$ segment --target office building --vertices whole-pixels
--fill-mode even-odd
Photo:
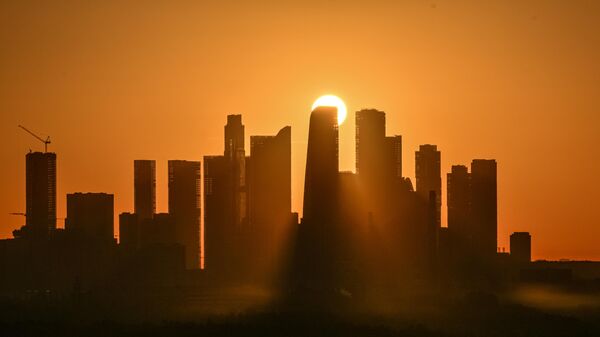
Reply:
[[[436,225],[439,229],[441,225],[441,169],[440,162],[441,156],[440,151],[437,150],[437,146],[428,144],[420,146],[418,151],[415,152],[416,193],[424,200],[429,200],[430,192],[435,192],[436,200]]]
[[[495,160],[489,160],[477,159],[472,161],[471,166],[471,216],[473,236],[473,241],[477,252],[483,257],[488,257],[495,256],[497,249],[497,165]]]
[[[26,157],[26,233],[36,236],[44,236],[56,229],[56,153],[29,152]]]
[[[152,219],[153,216],[156,210],[156,162],[153,160],[134,160],[134,211],[137,215],[139,220]]]
[[[207,271],[216,272],[229,266],[227,256],[234,248],[231,242],[231,237],[233,230],[232,202],[230,202],[231,188],[231,181],[229,178],[228,162],[224,156],[204,156],[204,235],[205,233],[204,267]]]
[[[309,128],[304,194],[303,213],[304,222],[311,222],[325,224],[332,221],[337,207],[337,184],[339,167],[338,158],[338,138],[337,109],[333,107],[317,107],[311,114]]]
[[[189,269],[195,269],[200,268],[200,232],[201,228],[200,217],[200,201],[201,163],[195,161],[169,160],[168,165],[168,204],[169,214],[174,218],[176,238],[178,243],[185,247],[186,267]]]
[[[285,126],[274,136],[250,136],[250,157],[247,161],[247,182],[249,219],[248,226],[248,244],[253,252],[251,264],[264,268],[273,263],[281,251],[285,235],[288,234],[291,214],[291,127]]]
[[[461,246],[468,243],[472,240],[472,230],[470,226],[471,190],[471,177],[467,167],[462,165],[453,165],[450,173],[447,174],[447,218],[449,230],[453,239],[457,241],[457,246]]]

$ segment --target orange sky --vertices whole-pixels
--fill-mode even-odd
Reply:
[[[473,157],[498,159],[499,223],[499,246],[508,246],[508,234],[518,230],[533,233],[533,258],[579,258],[600,259],[600,221],[597,213],[600,159],[600,3],[592,1],[476,1],[470,2],[368,1],[364,6],[356,1],[205,1],[96,1],[33,2],[21,0],[0,2],[0,155],[0,237],[7,237],[24,219],[6,214],[25,210],[25,153],[31,148],[39,151],[44,146],[16,127],[19,123],[52,138],[50,149],[58,154],[58,217],[65,217],[65,193],[95,191],[115,193],[115,213],[133,210],[133,159],[157,159],[157,210],[167,211],[167,159],[200,160],[203,155],[221,153],[225,114],[242,113],[247,135],[274,134],[285,125],[293,126],[293,209],[301,210],[308,118],[312,102],[321,94],[334,93],[346,100],[350,117],[340,128],[340,168],[354,170],[354,110],[373,107],[387,112],[388,133],[404,136],[404,174],[414,179],[414,152],[419,144],[434,143],[442,150],[443,204],[445,214],[445,175],[453,164],[468,164]]]

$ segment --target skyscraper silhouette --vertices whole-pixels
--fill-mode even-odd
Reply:
[[[31,152],[26,155],[26,230],[21,234],[28,234],[36,236],[44,236],[56,229],[56,154],[47,152],[43,153],[39,152]]]
[[[112,194],[100,193],[76,193],[72,194],[67,194],[67,217],[65,223],[65,230],[83,235],[90,238],[105,240],[114,240],[114,197]]]
[[[364,203],[364,210],[376,218],[381,218],[385,212],[384,201],[390,195],[387,195],[388,190],[393,184],[390,180],[392,169],[392,163],[388,154],[390,150],[385,135],[385,112],[374,109],[364,109],[356,112],[356,170],[358,178],[360,182]]]
[[[385,126],[385,112],[374,109],[364,109],[356,112],[356,171],[363,181],[372,183],[378,180],[382,175],[382,171],[385,170]]]
[[[205,211],[204,216],[205,222],[205,269],[214,276],[220,278],[229,278],[239,273],[240,259],[248,255],[243,237],[247,232],[244,225],[247,221],[246,174],[246,161],[244,143],[244,128],[241,115],[227,115],[227,123],[224,128],[224,151],[222,156],[204,156],[204,195]]]
[[[473,232],[470,218],[471,214],[471,177],[467,167],[462,165],[455,165],[451,167],[451,172],[447,174],[447,203],[448,229],[451,240],[451,250],[457,254],[461,251],[465,251],[466,246],[472,246]],[[456,255],[457,258],[461,255]]]
[[[386,155],[387,161],[385,166],[389,171],[386,176],[388,176],[395,180],[396,179],[402,179],[402,136],[398,135],[393,136],[389,136],[385,138],[386,150]]]
[[[177,242],[185,247],[185,259],[186,268],[191,269],[195,269],[200,268],[200,232],[201,228],[200,219],[200,195],[201,163],[194,161],[170,160],[168,164],[169,214],[173,217]]]
[[[156,210],[156,162],[153,160],[134,160],[134,211],[137,215],[139,220],[151,219]]]
[[[337,109],[333,107],[316,107],[311,114],[309,128],[304,193],[303,218],[300,224],[295,246],[294,263],[292,279],[297,282],[300,288],[313,287],[325,291],[332,289],[337,285],[337,275],[339,264],[340,239],[338,217],[339,195],[338,186],[339,178]]]
[[[245,167],[245,153],[244,128],[241,115],[227,115],[227,123],[224,128],[225,140],[224,156],[228,162],[229,168],[229,177],[232,187],[230,198],[231,199],[234,224],[236,227],[240,227],[245,219],[247,210],[245,183],[246,168]]]
[[[204,207],[205,253],[204,266],[206,270],[212,274],[222,274],[231,267],[228,257],[234,248],[232,240],[233,226],[232,203],[230,202],[231,188],[231,180],[229,179],[228,162],[224,156],[204,156]]]
[[[474,240],[476,250],[482,257],[487,258],[495,256],[497,249],[497,165],[495,160],[474,159],[471,164],[471,217]]]
[[[415,151],[416,191],[423,200],[429,200],[430,192],[433,191],[436,195],[436,217],[437,227],[439,228],[441,224],[441,182],[440,151],[437,150],[437,146],[428,144],[419,146],[419,151]]]
[[[311,114],[309,128],[304,194],[303,213],[303,219],[308,222],[326,225],[333,220],[337,202],[337,184],[339,167],[338,158],[338,138],[337,109],[333,107],[317,107]]]
[[[291,219],[291,127],[287,126],[279,131],[276,136],[250,136],[251,145],[250,156],[247,162],[248,174],[247,179],[248,191],[249,221],[248,226],[249,242],[252,252],[252,263],[264,273],[266,268],[271,267],[283,249],[284,235],[288,232]]]
[[[367,188],[369,196],[372,199],[377,196],[382,197],[383,189],[388,188],[394,184],[394,181],[402,177],[402,139],[400,135],[386,137],[385,112],[374,109],[364,109],[356,112],[356,170],[362,182],[363,187]]]

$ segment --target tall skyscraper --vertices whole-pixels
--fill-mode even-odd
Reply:
[[[387,219],[386,222],[395,222],[390,215],[393,207],[397,209],[397,202],[393,200],[397,194],[402,176],[402,140],[401,136],[386,137],[385,112],[374,109],[364,109],[356,112],[356,171],[361,187],[360,191],[364,201],[360,207],[367,213],[359,216],[365,220],[369,213],[378,222],[383,219]]]
[[[338,157],[338,138],[337,109],[333,107],[318,107],[311,113],[309,129],[304,194],[303,219],[307,222],[325,224],[332,221],[336,211],[337,197],[337,186],[339,166]]]
[[[156,210],[156,162],[153,160],[134,160],[134,211],[137,215],[139,220],[142,221],[146,219],[151,219]]]
[[[389,171],[387,175],[393,179],[402,179],[402,136],[398,135],[393,136],[385,137],[386,151],[386,155],[387,161],[385,166]]]
[[[531,262],[531,237],[530,233],[526,232],[515,232],[510,235],[510,254],[514,261],[521,263],[527,263]]]
[[[185,247],[186,268],[191,269],[195,269],[200,268],[200,232],[201,228],[200,219],[200,195],[201,163],[194,161],[170,160],[168,163],[168,180],[169,198],[168,202],[169,214],[173,217],[176,229],[175,230],[177,242]]]
[[[65,223],[65,229],[68,231],[79,233],[92,238],[107,240],[114,240],[114,197],[112,194],[100,193],[75,193],[73,194],[67,194],[67,217]]]
[[[27,234],[38,236],[44,236],[56,229],[56,153],[51,153],[31,152],[26,155],[26,222]]]
[[[310,117],[304,189],[303,217],[296,236],[293,273],[290,278],[299,283],[300,287],[310,284],[325,288],[333,288],[337,283],[341,257],[340,255],[341,237],[339,229],[339,191],[338,136],[337,111],[336,107],[317,107],[312,112]]]
[[[276,136],[251,136],[251,154],[248,168],[249,206],[250,224],[275,224],[289,221],[291,209],[291,127],[287,126],[281,129]]]
[[[263,269],[272,264],[281,250],[284,239],[285,232],[289,230],[289,226],[291,219],[291,127],[287,126],[279,131],[276,136],[250,136],[251,146],[250,157],[247,163],[248,171],[247,181],[248,185],[249,231],[249,245],[254,253],[252,263]]]
[[[244,128],[241,115],[227,115],[227,123],[224,128],[225,134],[225,142],[224,155],[228,162],[229,168],[229,174],[232,186],[231,189],[231,199],[234,225],[239,227],[245,219],[247,214],[246,191],[246,182],[245,153]]]
[[[224,149],[223,156],[204,156],[204,195],[205,211],[204,215],[205,237],[205,256],[204,265],[206,270],[220,277],[227,277],[239,270],[239,256],[247,253],[242,246],[241,235],[245,230],[244,225],[247,221],[246,160],[244,142],[244,128],[241,115],[227,115],[227,124],[224,128]]]
[[[242,123],[242,115],[227,115],[227,123],[224,127],[224,155],[231,159],[237,156],[240,152],[244,151],[245,147],[245,131],[244,133],[245,127]]]
[[[485,257],[495,256],[497,249],[497,165],[495,160],[489,160],[477,159],[472,161],[471,166],[471,217],[474,241],[478,253]]]
[[[373,184],[377,181],[382,182],[388,186],[390,183],[390,179],[402,178],[402,137],[398,135],[386,137],[386,121],[384,112],[374,109],[364,109],[356,112],[356,171],[363,181]]]
[[[231,192],[231,182],[229,178],[228,162],[224,156],[204,156],[204,235],[205,233],[204,268],[210,272],[218,272],[228,267],[229,265],[227,256],[234,248],[231,242],[231,234],[233,230],[233,226],[232,205],[229,201]]]
[[[385,166],[384,162],[386,146],[385,143],[385,112],[374,109],[364,109],[356,112],[356,171],[363,180],[371,182],[375,181],[381,174]]]
[[[437,150],[437,145],[420,145],[419,151],[415,152],[416,185],[416,191],[423,200],[429,200],[431,190],[436,193],[436,221],[438,229],[441,225],[441,173],[440,160],[441,156],[440,151]]]
[[[457,241],[457,247],[463,246],[472,240],[472,231],[470,225],[471,191],[471,177],[466,166],[460,165],[454,165],[451,169],[451,173],[447,173],[447,203],[448,227],[453,240]]]

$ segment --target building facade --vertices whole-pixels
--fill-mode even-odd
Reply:
[[[200,217],[201,205],[201,163],[196,161],[172,160],[168,160],[168,204],[169,214],[174,218],[176,238],[178,243],[185,247],[185,252],[186,268],[191,269],[196,269],[200,268],[200,255],[201,249],[200,245],[201,227]]]

